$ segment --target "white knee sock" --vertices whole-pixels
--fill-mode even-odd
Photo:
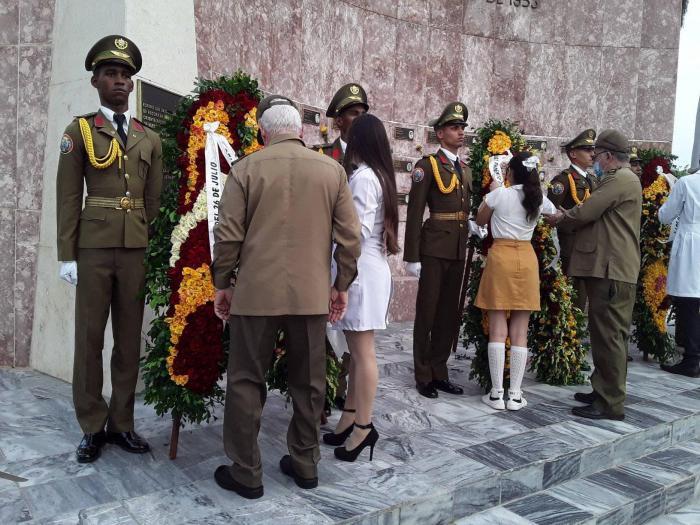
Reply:
[[[514,392],[520,392],[523,378],[525,372],[527,361],[528,351],[526,347],[511,346],[510,353],[510,390]]]
[[[488,343],[488,354],[490,374],[492,383],[492,389],[502,391],[503,389],[503,377],[505,361],[505,343]]]

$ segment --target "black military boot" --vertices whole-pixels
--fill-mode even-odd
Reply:
[[[678,363],[674,365],[668,365],[662,364],[661,369],[667,372],[680,375],[696,378],[700,377],[700,364],[696,361],[684,359]]]

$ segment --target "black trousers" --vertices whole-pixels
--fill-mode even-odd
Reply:
[[[684,361],[694,364],[700,363],[700,298],[680,297],[673,297],[676,308],[676,336],[677,344],[685,349],[683,356]]]

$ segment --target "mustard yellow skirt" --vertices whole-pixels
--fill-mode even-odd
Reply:
[[[530,241],[522,241],[506,239],[495,239],[493,244],[488,253],[474,306],[484,310],[521,310],[540,311],[540,293],[539,264],[535,253]]]

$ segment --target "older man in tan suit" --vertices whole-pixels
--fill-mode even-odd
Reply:
[[[360,252],[360,229],[346,175],[338,163],[305,147],[300,138],[301,122],[299,112],[287,98],[274,95],[261,100],[257,114],[266,148],[235,163],[225,185],[220,208],[220,221],[216,228],[212,275],[217,289],[215,307],[218,316],[230,322],[231,334],[224,427],[224,446],[234,465],[222,465],[215,471],[215,479],[220,486],[247,498],[260,498],[263,494],[261,460],[257,440],[261,414],[266,396],[265,374],[271,363],[274,342],[278,329],[283,328],[288,338],[288,382],[294,410],[287,436],[289,453],[280,460],[280,468],[302,488],[316,488],[320,421],[325,393],[325,324],[342,318],[347,304],[347,290],[356,275],[356,265]],[[334,256],[338,269],[333,287],[329,286],[332,241],[337,245]],[[235,290],[231,287],[231,277],[238,268]]]
[[[616,130],[604,130],[598,137],[595,144],[595,169],[600,177],[597,188],[585,202],[569,210],[548,217],[550,224],[559,223],[576,227],[576,236],[568,274],[583,279],[589,301],[589,325],[592,353],[595,369],[591,377],[593,393],[576,393],[574,398],[587,405],[571,409],[574,415],[591,419],[624,419],[624,403],[626,395],[627,348],[636,288],[640,267],[640,252],[639,243],[642,191],[639,179],[629,168],[629,140]]]

